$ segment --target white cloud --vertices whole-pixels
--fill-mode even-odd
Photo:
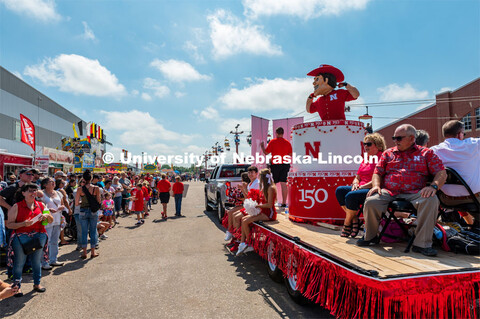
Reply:
[[[60,20],[61,16],[56,12],[55,1],[51,0],[0,0],[0,2],[5,4],[6,8],[15,12],[19,14],[24,15],[43,22],[54,22]]]
[[[184,44],[183,49],[194,58],[197,63],[205,63],[205,61],[204,57],[200,54],[198,50],[198,46],[194,44],[194,43],[190,41],[186,41]]]
[[[186,93],[178,91],[176,92],[175,93],[175,97],[180,98],[186,95]]]
[[[250,131],[251,129],[251,118],[249,117],[245,117],[243,118],[225,118],[219,119],[221,122],[219,128],[220,131],[226,133],[231,132],[229,131],[235,130],[235,126],[240,123],[239,130],[240,131],[245,131],[243,132]],[[231,147],[233,145],[234,147],[234,143],[231,143]]]
[[[270,35],[264,33],[261,26],[257,25],[252,25],[249,21],[243,22],[231,13],[224,10],[217,10],[215,13],[207,17],[210,27],[210,37],[212,42],[214,58],[219,59],[225,58],[240,53],[246,53],[258,55],[265,55],[270,56],[281,55],[282,51],[280,46],[272,44]]]
[[[298,111],[304,109],[306,99],[313,90],[312,84],[312,80],[307,78],[303,79],[299,78],[287,79],[276,78],[271,80],[267,79],[258,79],[252,82],[251,85],[242,89],[232,88],[218,100],[224,108],[234,110],[254,110],[258,112],[274,110],[296,110]]]
[[[327,15],[339,15],[346,11],[355,10],[363,10],[371,0],[243,0],[242,2],[244,6],[246,16],[253,18],[257,18],[261,16],[286,15],[295,16],[304,19],[309,19]]]
[[[146,101],[151,101],[152,99],[152,97],[147,93],[143,92],[141,95],[141,98]]]
[[[174,154],[180,152],[179,154],[183,154],[181,151],[184,144],[190,143],[197,137],[193,135],[187,135],[168,130],[147,112],[143,112],[138,110],[127,111],[129,112],[103,111],[99,112],[104,116],[105,130],[109,132],[110,136],[115,135],[122,146],[129,147],[134,147],[138,149],[151,151],[157,154]],[[176,144],[183,144],[178,147],[168,145],[167,142],[173,142]],[[126,121],[128,121],[128,125],[123,125]]]
[[[152,90],[154,95],[159,98],[162,98],[168,96],[170,92],[170,89],[166,86],[162,85],[161,83],[154,79],[150,78],[145,78],[144,81],[144,88]],[[142,96],[143,98],[143,93]]]
[[[211,107],[207,107],[207,108],[203,110],[200,112],[200,116],[206,119],[217,119],[219,118],[219,114],[217,110],[215,108]]]
[[[48,58],[38,65],[27,66],[24,71],[24,74],[41,81],[44,85],[49,86],[58,87],[61,91],[96,96],[111,96],[118,97],[126,94],[125,87],[119,83],[117,77],[106,68],[100,64],[98,60],[92,60],[82,56],[73,54],[68,55],[62,54],[54,58]]]
[[[138,96],[139,95],[139,91],[135,89],[131,91],[131,95],[134,96]]]
[[[419,91],[414,88],[408,83],[407,83],[402,86],[395,83],[376,89],[381,95],[379,100],[385,102],[396,101],[415,100],[420,99],[424,99],[428,98],[428,91]]]
[[[450,87],[444,87],[440,89],[437,93],[437,94],[450,91],[453,91],[454,89]]]
[[[94,33],[92,29],[88,26],[87,22],[83,21],[82,22],[82,23],[84,27],[84,34],[83,32],[82,37],[86,40],[96,40],[95,34]]]
[[[168,80],[176,82],[183,82],[205,80],[209,80],[212,78],[209,76],[200,74],[193,66],[186,62],[172,59],[164,61],[163,60],[156,59],[151,62],[150,66],[157,68]]]

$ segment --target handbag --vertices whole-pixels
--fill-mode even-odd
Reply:
[[[33,236],[35,237],[31,237],[25,236],[29,239],[23,242],[17,234],[17,237],[23,249],[25,255],[29,255],[40,249],[43,249],[43,245],[42,245],[39,237]]]
[[[97,200],[88,190],[86,186],[83,186],[82,189],[87,198],[90,208],[93,213],[97,212],[101,207],[101,205]]]

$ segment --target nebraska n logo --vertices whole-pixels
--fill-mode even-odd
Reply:
[[[330,101],[335,100],[337,100],[337,93],[330,95]]]
[[[421,157],[419,156],[414,156],[414,161],[417,161],[415,162],[420,161]]]

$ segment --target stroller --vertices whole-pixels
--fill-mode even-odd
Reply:
[[[63,215],[65,218],[66,226],[65,224],[64,233],[65,237],[67,237],[74,241],[78,240],[77,239],[77,228],[74,216],[72,215],[68,215],[68,213],[64,213]]]
[[[159,195],[158,194],[158,190],[155,188],[153,188],[153,192],[152,196],[153,195],[151,199],[152,200],[152,204],[157,204],[158,202]]]

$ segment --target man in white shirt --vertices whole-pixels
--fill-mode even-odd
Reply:
[[[445,141],[431,148],[442,161],[445,167],[449,167],[457,171],[460,175],[470,187],[480,202],[480,138],[472,138],[464,139],[464,123],[456,120],[451,120],[444,124],[442,128],[443,134]],[[454,205],[473,202],[468,192],[462,185],[445,184],[441,189],[443,193],[439,195],[444,203],[448,205]]]

